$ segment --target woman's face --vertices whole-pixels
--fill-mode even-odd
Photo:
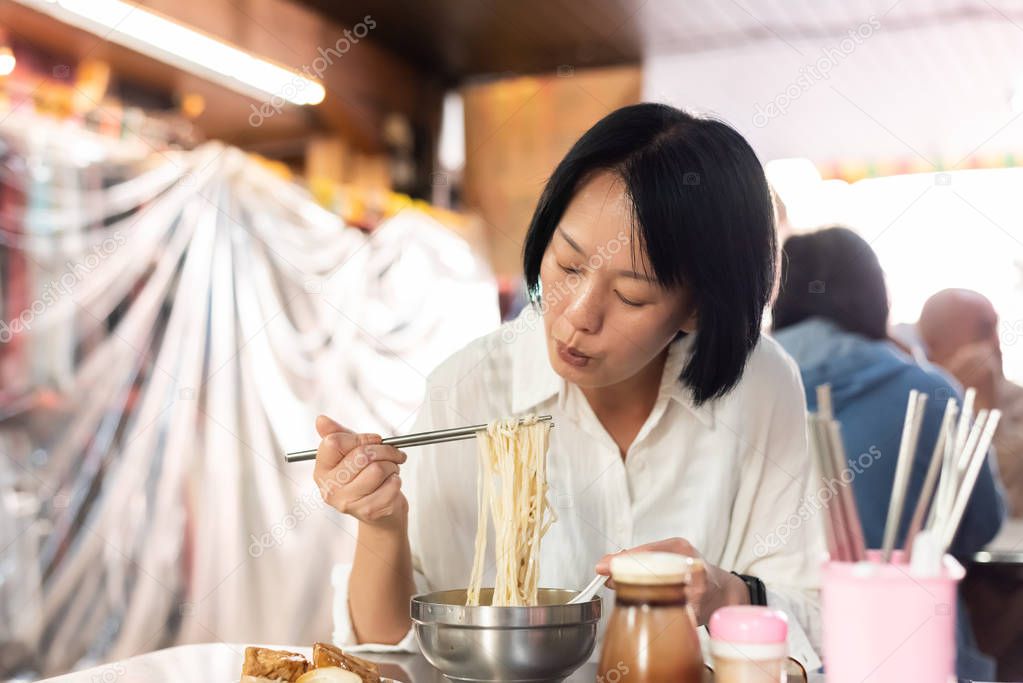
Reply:
[[[620,177],[604,171],[589,178],[579,189],[568,206],[543,256],[540,273],[544,305],[544,321],[549,357],[553,369],[564,378],[586,388],[609,387],[632,377],[654,360],[680,330],[693,331],[696,325],[695,308],[687,288],[665,289],[655,281],[646,255],[640,245],[632,245],[633,210]]]

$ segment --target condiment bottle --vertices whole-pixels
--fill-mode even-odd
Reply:
[[[701,683],[704,669],[698,636],[687,610],[686,587],[692,572],[693,559],[673,553],[653,552],[637,552],[615,556],[611,561],[610,570],[615,586],[615,603],[605,635],[597,680],[609,683]]]
[[[714,666],[715,683],[786,683],[787,647],[787,618],[784,612],[761,606],[728,606],[717,609],[711,616],[708,626],[711,638],[710,645]]]

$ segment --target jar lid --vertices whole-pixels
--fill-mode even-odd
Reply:
[[[785,642],[787,637],[787,615],[781,611],[762,606],[741,605],[723,607],[717,610],[711,615],[708,626],[712,639],[734,643],[759,644],[778,643]]]
[[[694,566],[697,561],[692,558],[675,553],[663,552],[627,552],[612,557],[610,564],[611,578],[617,582],[642,585],[662,585],[688,583],[692,575]]]

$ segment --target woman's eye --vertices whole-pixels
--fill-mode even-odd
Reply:
[[[565,273],[572,274],[581,274],[581,269],[575,267],[562,265],[560,263],[559,266]]]
[[[618,298],[625,304],[632,307],[639,307],[644,305],[644,303],[630,300],[622,295],[621,293],[616,291]]]

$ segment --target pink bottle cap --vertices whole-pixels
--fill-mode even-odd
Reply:
[[[743,605],[722,607],[712,614],[708,626],[712,639],[733,643],[752,644],[763,644],[784,643],[787,638],[787,617],[784,612],[767,607]]]

